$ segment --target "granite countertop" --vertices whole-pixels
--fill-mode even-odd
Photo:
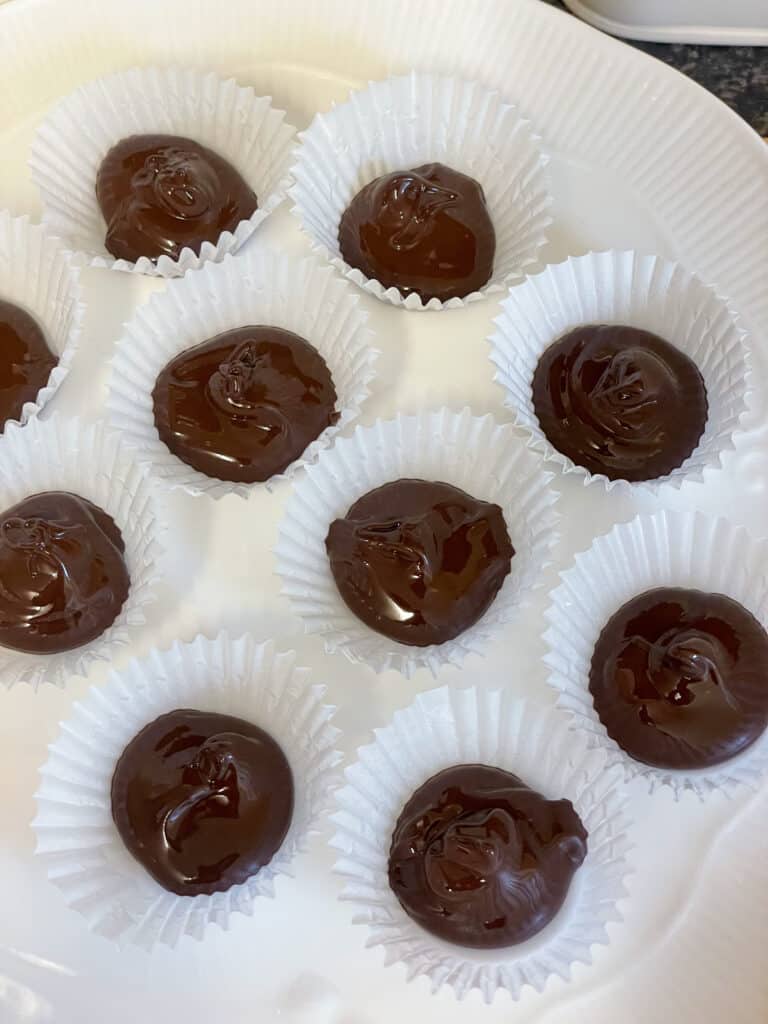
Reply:
[[[672,66],[684,73],[715,94],[744,118],[761,136],[768,137],[768,47],[737,46],[733,47],[678,44],[663,44],[628,41],[634,46]],[[542,0],[558,8],[566,9],[562,0]]]

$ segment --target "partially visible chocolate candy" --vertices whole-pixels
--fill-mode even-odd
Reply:
[[[52,654],[77,648],[100,636],[116,619],[128,595],[130,580],[123,556],[124,544],[120,531],[110,516],[87,500],[65,492],[44,492],[28,498],[0,514],[0,645],[20,651],[38,654]]]
[[[115,766],[111,789],[112,816],[127,849],[162,887],[183,897],[222,892],[244,882],[272,860],[285,839],[292,819],[294,803],[294,783],[289,763],[276,741],[258,726],[236,717],[217,713],[183,709],[165,714],[146,726],[127,746]]]
[[[288,468],[327,427],[339,420],[335,405],[337,397],[331,374],[323,358],[307,341],[288,331],[269,326],[251,326],[228,331],[179,354],[160,372],[153,393],[154,415],[160,439],[183,461],[204,474],[218,479],[245,482],[264,481]]]
[[[589,685],[595,708],[609,735],[634,759],[656,767],[672,769],[701,769],[722,763],[749,747],[768,726],[768,634],[750,612],[728,596],[678,588],[660,588],[639,595],[619,609],[606,624],[596,644],[592,660]],[[717,553],[703,553],[701,557],[717,557]]]
[[[557,450],[592,473],[630,481],[656,480],[682,465],[697,447],[707,422],[708,402],[705,385],[697,366],[686,354],[655,334],[634,327],[607,324],[578,327],[570,331],[544,351],[535,371],[532,385],[534,409],[543,433]]]
[[[574,875],[586,857],[588,835],[570,800],[548,800],[511,773],[496,767],[474,764],[451,767],[436,774],[414,793],[400,814],[393,833],[388,868],[390,885],[406,913],[424,928],[441,939],[471,948],[501,948],[524,942],[542,930],[562,908]]]
[[[473,179],[440,163],[429,163],[413,169],[385,174],[363,187],[352,200],[341,218],[338,237],[342,256],[347,263],[361,270],[367,277],[379,280],[386,288],[395,287],[405,296],[415,292],[426,304],[432,297],[444,302],[453,297],[463,297],[482,288],[492,276],[496,241],[482,186]]]
[[[156,262],[162,255],[177,260],[186,246],[199,255],[204,241],[216,245],[223,231],[233,232],[241,221],[249,219],[257,208],[257,197],[236,169],[225,159],[210,149],[188,138],[158,134],[133,135],[116,144],[106,155],[99,169],[96,185],[97,200],[106,223],[105,247],[116,258],[134,261],[144,257]]]
[[[0,300],[0,433],[8,420],[19,420],[25,403],[35,401],[40,390],[46,386],[51,372],[58,362],[58,358],[51,352],[41,329],[31,315],[11,302]]]
[[[500,506],[478,500],[451,484],[404,478],[384,485],[356,500],[345,517],[331,523],[326,543],[331,569],[341,596],[354,614],[373,629],[401,643],[419,646],[438,644],[454,638],[475,623],[488,609],[508,574],[514,552]]]

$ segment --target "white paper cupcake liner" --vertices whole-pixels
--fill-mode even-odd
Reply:
[[[368,394],[378,352],[371,347],[373,336],[354,290],[328,267],[311,258],[300,261],[256,250],[223,261],[173,283],[148,301],[125,327],[113,360],[107,409],[113,425],[121,430],[127,443],[137,449],[141,460],[151,463],[153,475],[197,495],[205,493],[216,499],[231,492],[245,497],[256,487],[273,487],[313,460],[340,430],[356,418]],[[223,481],[195,470],[174,454],[160,438],[155,424],[152,394],[158,374],[177,354],[230,329],[262,324],[290,330],[307,340],[319,352],[330,369],[337,394],[338,421],[323,432],[286,471],[263,483],[252,484]]]
[[[160,553],[154,494],[151,483],[117,433],[100,424],[91,427],[55,414],[46,420],[34,419],[25,427],[10,426],[0,440],[0,514],[27,497],[41,492],[55,490],[73,493],[92,502],[112,517],[119,528],[125,545],[124,558],[130,578],[130,590],[118,618],[100,637],[81,647],[63,653],[40,655],[18,652],[0,645],[0,679],[6,688],[23,681],[37,687],[44,682],[64,686],[71,676],[83,676],[93,661],[110,659],[116,648],[127,644],[136,628],[145,623],[145,606],[156,599],[153,589],[161,573],[157,563]]]
[[[369,85],[365,90],[351,94],[349,101],[317,116],[308,130],[302,133],[291,172],[295,180],[289,191],[295,204],[294,209],[310,239],[346,277],[377,297],[412,310],[454,308],[499,290],[534,261],[545,241],[551,201],[546,163],[530,125],[499,94],[460,79],[415,72]],[[345,209],[364,184],[387,172],[410,169],[429,161],[439,161],[474,178],[482,185],[496,233],[496,251],[492,278],[480,291],[444,302],[434,298],[425,303],[414,293],[405,298],[397,288],[384,286],[342,260],[338,239],[339,222]]]
[[[622,919],[616,903],[626,895],[624,880],[629,871],[621,768],[602,750],[588,748],[585,738],[569,731],[566,719],[555,710],[535,707],[507,692],[443,688],[419,695],[413,705],[396,713],[390,725],[376,731],[375,742],[358,750],[358,761],[346,770],[346,785],[337,793],[336,833],[331,844],[343,854],[335,869],[347,879],[342,898],[355,904],[355,923],[369,926],[368,946],[384,945],[387,964],[404,963],[409,980],[426,975],[434,992],[447,984],[460,999],[475,987],[489,1003],[500,989],[516,999],[527,984],[540,992],[553,974],[568,981],[573,963],[591,963],[591,946],[609,942],[606,924]],[[407,800],[427,780],[446,767],[475,763],[489,764],[510,771],[549,799],[569,798],[588,832],[588,854],[575,876],[563,908],[544,930],[526,942],[503,950],[477,951],[438,940],[408,917],[388,884],[388,858],[394,826]]]
[[[285,113],[272,107],[270,97],[257,97],[251,87],[241,87],[232,79],[223,79],[215,74],[171,67],[167,68],[136,68],[100,78],[83,86],[58,103],[43,120],[32,145],[30,166],[43,203],[45,225],[91,265],[172,278],[239,249],[284,198],[295,129],[284,121]],[[104,246],[106,227],[96,199],[95,185],[100,164],[114,145],[133,134],[160,133],[189,137],[213,150],[234,165],[258,197],[258,209],[231,232],[223,232],[216,245],[204,242],[199,255],[186,247],[177,261],[162,255],[156,264],[144,256],[136,262],[115,259]]]
[[[234,639],[224,632],[212,640],[202,636],[131,662],[121,673],[113,673],[104,688],[93,688],[63,725],[42,771],[34,825],[38,853],[44,857],[50,879],[61,890],[68,905],[85,917],[91,930],[122,943],[131,942],[148,949],[158,942],[173,947],[184,934],[200,940],[211,922],[227,929],[232,913],[254,914],[259,897],[273,897],[276,877],[291,873],[291,863],[317,825],[337,782],[338,753],[333,749],[339,731],[329,724],[333,709],[322,704],[325,687],[310,684],[308,669],[296,668],[294,652],[277,653],[272,643],[259,644],[247,635]],[[285,839],[270,863],[245,882],[218,894],[181,897],[163,889],[127,851],[114,824],[111,811],[111,780],[117,760],[129,742],[142,728],[164,714],[183,707],[238,716],[259,725],[277,741],[289,761],[296,783],[294,816]]]
[[[531,590],[537,586],[557,538],[556,494],[549,486],[553,476],[544,470],[540,457],[531,451],[511,426],[499,426],[490,415],[475,418],[468,409],[456,413],[444,409],[377,422],[371,428],[357,428],[352,436],[339,439],[297,483],[287,504],[275,552],[282,588],[309,633],[321,633],[328,652],[340,651],[354,662],[365,662],[378,672],[393,668],[409,676],[420,667],[427,667],[435,674],[446,663],[460,664],[469,652],[482,653],[501,625],[511,620]],[[403,478],[419,478],[456,485],[476,498],[501,505],[515,553],[510,572],[489,609],[480,620],[455,639],[439,645],[420,647],[402,645],[370,629],[350,611],[338,593],[324,545],[331,522],[345,515],[357,499],[380,485]]]
[[[678,487],[686,480],[702,481],[706,469],[720,467],[722,454],[734,447],[733,439],[746,412],[751,373],[745,332],[740,328],[738,316],[714,290],[676,263],[634,252],[608,251],[572,258],[544,270],[510,291],[495,322],[497,331],[490,337],[491,359],[498,369],[495,378],[505,390],[505,404],[516,413],[516,423],[531,432],[533,446],[558,465],[563,472],[580,476],[585,484],[601,483],[606,489],[640,487],[656,491],[665,483]],[[572,328],[593,323],[625,324],[654,332],[687,354],[699,368],[705,383],[709,406],[708,421],[698,446],[683,464],[662,478],[636,483],[609,479],[603,474],[592,474],[558,451],[548,440],[541,429],[533,407],[531,380],[543,351]]]
[[[51,371],[48,380],[33,401],[24,404],[18,423],[25,424],[32,417],[38,414],[51,399],[68,374],[79,340],[85,308],[79,282],[79,273],[72,265],[61,243],[48,235],[41,226],[31,224],[28,217],[13,218],[7,211],[0,211],[0,299],[16,304],[32,315],[42,330],[49,348],[58,358],[58,363]],[[5,426],[0,422],[0,434]]]
[[[768,540],[755,541],[743,527],[735,527],[724,519],[710,519],[696,512],[662,511],[651,516],[642,515],[596,539],[588,550],[576,556],[574,565],[560,575],[562,581],[552,595],[545,617],[547,624],[545,662],[549,668],[549,684],[558,692],[558,706],[570,714],[579,733],[589,735],[591,743],[622,759],[628,778],[642,776],[652,790],[661,785],[670,786],[677,797],[687,789],[704,796],[715,790],[741,785],[756,788],[768,768],[768,730],[750,748],[726,763],[710,768],[690,771],[655,768],[632,759],[608,735],[595,710],[588,686],[592,654],[600,633],[614,613],[635,596],[665,585],[728,595],[752,613],[764,627],[768,626]]]

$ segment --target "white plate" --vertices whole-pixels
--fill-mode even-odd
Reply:
[[[683,261],[730,296],[754,334],[759,382],[768,379],[768,156],[763,143],[719,103],[680,75],[534,0],[280,0],[130,0],[15,0],[0,9],[0,203],[37,214],[40,209],[25,164],[34,127],[51,101],[93,76],[137,63],[176,62],[225,72],[272,95],[299,126],[368,79],[417,67],[471,76],[503,91],[536,123],[552,156],[556,224],[545,256],[551,260],[603,246],[646,248]],[[66,691],[0,693],[0,765],[4,799],[0,853],[0,1015],[1,1024],[156,1024],[169,1019],[197,1024],[391,1024],[392,1020],[537,1024],[760,1024],[768,1018],[768,913],[768,789],[754,797],[673,804],[669,795],[631,788],[636,868],[623,926],[612,926],[612,946],[597,950],[593,967],[576,969],[574,981],[484,1009],[475,997],[459,1005],[448,992],[433,999],[423,981],[406,984],[402,968],[383,968],[381,950],[364,950],[365,930],[351,926],[324,834],[253,919],[237,919],[229,933],[212,930],[202,945],[186,941],[174,952],[119,951],[86,931],[82,917],[68,910],[33,856],[33,795],[48,743],[87,683],[75,680]],[[328,683],[349,754],[417,690],[436,685],[424,672],[408,682],[391,672],[381,677],[323,653],[318,638],[305,638],[278,591],[271,552],[287,488],[214,502],[174,493],[166,502],[174,547],[160,604],[134,653],[223,624],[277,637]],[[363,296],[384,355],[364,419],[445,403],[508,419],[484,343],[498,304],[491,299],[459,311],[415,316]],[[82,347],[53,406],[65,413],[102,415],[108,359],[123,320],[160,282],[93,269],[84,275],[90,304]],[[721,473],[670,500],[729,515],[764,535],[768,518],[768,400],[764,388],[757,397],[750,433]],[[445,670],[438,683],[503,684],[550,704],[540,657],[543,594],[482,660],[470,659],[463,672]],[[594,535],[642,506],[572,481],[563,481],[566,535],[557,555],[560,568]],[[303,254],[307,245],[284,208],[258,234],[254,243]]]

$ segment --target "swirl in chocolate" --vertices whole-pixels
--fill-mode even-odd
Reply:
[[[492,275],[495,250],[495,232],[488,212],[482,187],[475,180],[440,163],[431,163],[413,169],[386,174],[367,184],[353,199],[341,218],[338,237],[342,256],[347,263],[359,269],[368,277],[380,281],[386,288],[395,287],[405,296],[416,292],[426,304],[432,297],[444,302],[453,297],[463,297],[482,288]]]
[[[452,485],[405,478],[382,486],[361,497],[344,517],[332,522],[325,544],[338,590],[351,611],[371,628],[399,642],[417,646],[437,645],[455,637],[472,625],[487,611],[509,571],[513,551],[501,507],[476,499]]]
[[[0,433],[8,420],[19,420],[25,403],[35,401],[39,392],[47,383],[51,372],[58,362],[48,347],[43,333],[31,315],[19,307],[9,302],[0,300]]]
[[[663,588],[643,593],[622,607],[608,622],[595,645],[589,684],[596,710],[609,735],[634,759],[657,767],[673,769],[697,769],[719,764],[744,750],[760,736],[768,724],[768,633],[746,609],[727,596],[677,588]]]
[[[616,479],[639,481],[660,478],[680,466],[693,453],[705,429],[708,411],[706,389],[698,368],[687,355],[653,333],[628,326],[590,325],[574,329],[548,348],[540,359],[533,377],[533,404],[541,429],[556,449],[590,472]]]
[[[223,231],[233,232],[241,221],[249,219],[257,208],[257,197],[232,165],[218,154],[188,138],[160,134],[132,136],[121,141],[108,152],[99,169],[96,185],[97,200],[107,225],[105,246],[114,257],[131,261],[144,257],[156,262],[162,255],[177,260],[186,246],[199,255],[204,241],[216,245]]]
[[[38,654],[52,654],[76,648],[100,636],[116,619],[128,595],[130,581],[123,557],[124,545],[120,532],[111,517],[87,500],[65,492],[44,492],[28,498],[0,515],[0,645],[20,651]]]
[[[224,333],[178,355],[160,372],[153,393],[154,415],[160,439],[184,462],[209,476],[224,480],[244,482],[264,481],[288,468],[327,427],[337,422],[336,393],[330,371],[320,354],[305,340],[288,331],[268,326],[250,326]]]
[[[265,731],[246,721],[229,715],[185,709],[169,712],[146,726],[128,745],[116,765],[110,790],[113,820],[128,850],[162,887],[183,897],[221,892],[248,879],[272,860],[287,834],[293,815],[294,789],[290,766],[278,744]]]
[[[431,933],[447,941],[473,948],[500,948],[523,942],[541,931],[561,909],[574,875],[587,854],[587,832],[569,800],[550,801],[526,785],[516,776],[499,768],[476,764],[451,767],[438,773],[416,791],[404,808],[395,826],[389,857],[389,883],[406,913]]]

